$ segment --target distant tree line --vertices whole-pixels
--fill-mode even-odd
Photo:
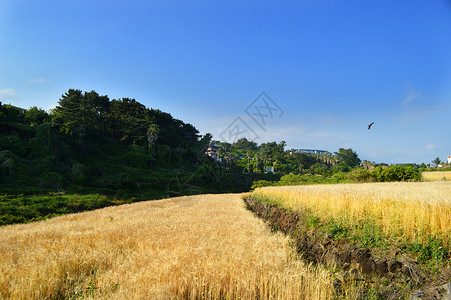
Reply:
[[[297,152],[293,149],[285,149],[286,145],[286,141],[261,143],[259,146],[255,141],[250,141],[245,138],[242,138],[233,143],[214,141],[214,144],[221,146],[218,151],[224,165],[228,167],[239,167],[243,172],[252,173],[265,173],[268,167],[276,173],[286,174],[291,173],[300,174],[304,173],[319,174],[334,173],[339,171],[346,172],[350,171],[354,167],[360,166],[361,161],[356,152],[351,149],[347,149],[341,148],[333,154],[328,152],[324,154],[312,155],[301,152]]]

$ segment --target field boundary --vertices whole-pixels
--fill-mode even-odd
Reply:
[[[272,204],[260,202],[254,198],[248,197],[244,200],[248,209],[261,218],[275,231],[280,231],[292,238],[296,251],[302,255],[304,259],[316,263],[320,263],[334,270],[336,279],[334,285],[337,291],[341,290],[347,285],[358,282],[365,286],[364,293],[369,294],[375,287],[381,297],[385,299],[398,298],[409,294],[423,286],[432,286],[432,274],[420,267],[417,262],[394,249],[389,256],[382,257],[378,256],[369,248],[359,247],[346,238],[335,240],[326,232],[309,227],[306,218],[303,214]]]

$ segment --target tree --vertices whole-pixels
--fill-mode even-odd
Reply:
[[[240,138],[234,143],[233,144],[234,147],[238,149],[254,151],[257,150],[258,147],[256,142],[250,141],[245,138]]]
[[[306,154],[307,153],[300,153],[294,152],[291,156],[291,161],[293,161],[296,167],[299,171],[302,171],[308,169],[317,162],[317,160],[314,156]]]
[[[60,128],[60,131],[71,134],[76,130],[88,130],[100,132],[104,131],[104,120],[109,108],[109,100],[107,96],[99,96],[95,91],[87,92],[83,94],[81,90],[69,89],[58,102],[58,106],[51,111],[52,115],[52,121],[53,125]]]
[[[150,125],[156,123],[150,121],[149,112],[146,107],[134,99],[127,98],[123,98],[119,100],[112,100],[110,103],[110,111],[108,115],[108,131],[111,136],[118,138],[121,142],[139,145],[145,145],[148,140],[148,136],[147,133]],[[157,124],[159,128],[158,138],[160,140],[162,128],[160,124]]]
[[[25,121],[33,127],[37,126],[47,121],[49,117],[49,116],[46,111],[42,109],[35,106],[34,106],[27,110],[27,111],[25,115]]]
[[[347,149],[341,148],[339,148],[338,152],[335,152],[335,154],[338,158],[339,161],[346,163],[346,165],[350,166],[351,167],[356,167],[356,166],[360,165],[361,161],[355,151],[354,153],[351,148]]]
[[[147,138],[149,145],[149,147],[152,147],[154,145],[158,138],[158,135],[160,131],[159,126],[155,124],[151,124],[148,129],[147,132]]]
[[[439,157],[436,158],[431,162],[437,166],[441,163],[441,161]]]

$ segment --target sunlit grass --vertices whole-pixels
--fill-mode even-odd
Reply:
[[[324,269],[305,264],[296,258],[287,238],[280,234],[273,234],[263,222],[246,210],[240,195],[207,195],[175,198],[106,208],[94,211],[63,216],[36,223],[0,227],[0,299],[102,298],[107,299],[330,299],[335,297],[330,273]]]
[[[294,210],[303,210],[307,209],[312,213],[322,218],[332,218],[343,221],[350,227],[357,227],[369,220],[378,226],[385,234],[400,237],[408,241],[425,241],[430,237],[439,238],[448,244],[451,231],[451,182],[404,182],[402,183],[376,183],[354,184],[320,185],[259,188],[253,192],[253,196],[261,200],[275,202]]]
[[[437,181],[442,180],[447,181],[451,181],[451,171],[440,171],[436,172],[422,172],[421,175],[421,179],[424,181]]]

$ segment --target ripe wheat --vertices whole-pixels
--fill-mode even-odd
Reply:
[[[447,181],[451,181],[451,171],[441,171],[437,172],[422,172],[421,175],[422,180],[427,181],[437,181],[442,180]]]
[[[306,264],[297,259],[285,236],[271,233],[265,224],[246,209],[240,196],[231,194],[182,197],[106,208],[95,211],[69,215],[30,224],[0,227],[0,299],[94,298],[111,299],[330,299],[335,297],[330,273],[321,268]]]
[[[410,241],[424,242],[429,236],[440,238],[447,244],[451,233],[451,182],[403,182],[401,183],[375,183],[351,184],[319,185],[259,188],[253,192],[253,196],[275,202],[294,210],[301,210],[308,209],[313,214],[323,218],[333,218],[344,221],[351,226],[358,226],[368,220],[375,223],[384,233],[404,238]]]

